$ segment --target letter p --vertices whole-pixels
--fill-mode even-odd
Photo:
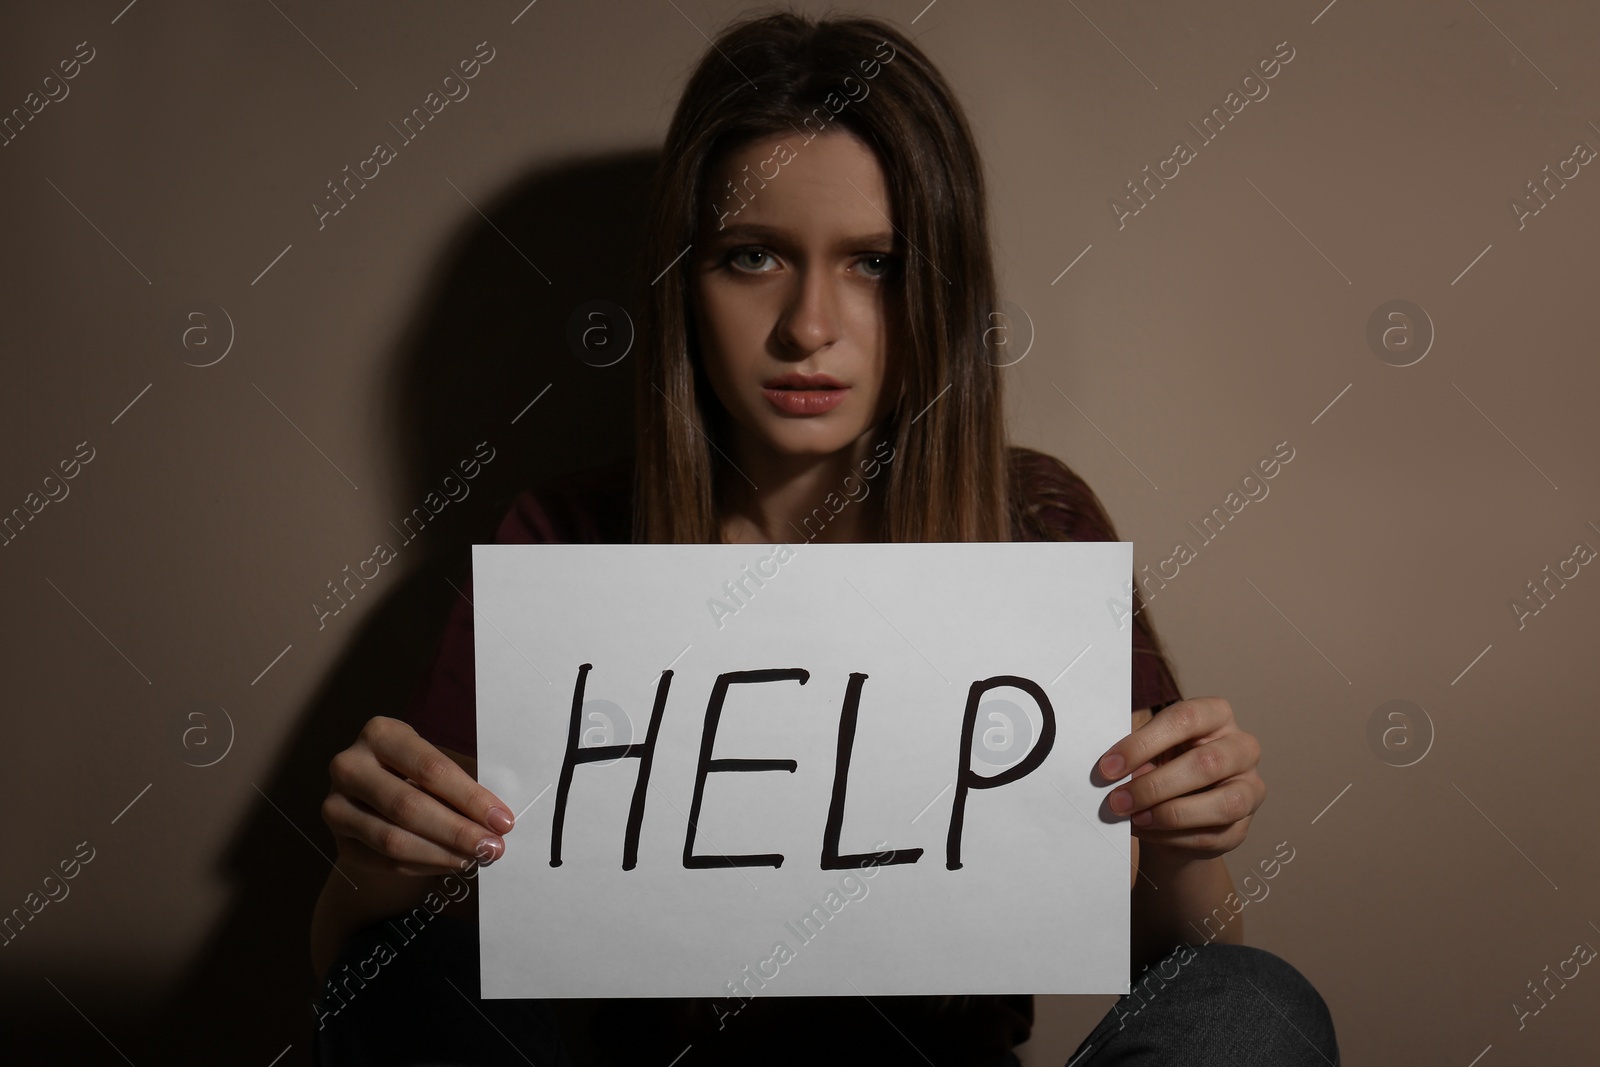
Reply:
[[[1020,779],[1040,766],[1052,748],[1056,732],[1056,723],[1052,705],[1041,686],[1029,679],[1010,675],[1000,675],[972,683],[964,713],[955,795],[947,841],[947,869],[956,870],[963,866],[960,855],[965,806],[969,789],[995,788]],[[1037,742],[1022,760],[993,775],[978,774],[971,766],[973,743],[978,708],[984,692],[1001,687],[1014,687],[1026,693],[1036,702],[1042,717],[1042,725]]]

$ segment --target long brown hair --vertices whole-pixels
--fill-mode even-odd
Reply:
[[[695,334],[686,251],[714,197],[709,178],[724,155],[760,135],[851,131],[874,150],[886,176],[904,270],[886,305],[897,317],[888,334],[900,344],[903,388],[898,403],[876,432],[894,448],[882,491],[884,541],[1010,541],[1015,527],[999,368],[986,344],[998,307],[989,239],[984,178],[970,129],[950,86],[924,54],[895,28],[872,18],[835,16],[818,19],[787,11],[746,17],[724,29],[693,71],[677,106],[649,196],[644,262],[653,275],[641,319],[636,391],[635,542],[719,543],[718,480],[731,474],[718,460],[725,447],[725,416],[706,379]]]
[[[1114,528],[1094,492],[1056,458],[1006,443],[1000,362],[990,337],[1000,316],[991,256],[984,178],[971,130],[949,84],[916,45],[892,26],[868,17],[812,17],[787,11],[747,17],[725,28],[694,69],[676,109],[649,195],[644,262],[654,274],[641,317],[636,385],[633,541],[647,543],[719,543],[717,504],[726,415],[706,379],[696,339],[685,255],[712,197],[709,177],[725,154],[762,135],[849,130],[874,149],[885,174],[905,268],[889,305],[902,320],[888,334],[903,345],[903,394],[877,433],[894,447],[884,489],[883,538],[888,541],[982,541],[1066,538],[1086,509],[1090,526],[1115,539]],[[1156,656],[1166,656],[1137,588],[1132,606]]]
[[[988,341],[999,313],[989,237],[984,177],[971,130],[951,88],[929,59],[901,32],[873,18],[830,16],[818,19],[788,11],[747,17],[725,28],[693,70],[673,117],[649,195],[644,263],[661,272],[650,285],[638,333],[641,348],[636,386],[633,540],[648,543],[713,543],[721,541],[716,505],[725,416],[706,378],[694,332],[686,252],[712,199],[710,176],[725,155],[759,136],[847,129],[872,147],[885,174],[903,261],[902,288],[886,304],[904,318],[888,334],[902,344],[902,394],[877,434],[893,445],[883,512],[885,541],[996,541],[1035,537],[1058,540],[1073,523],[1060,518],[1082,507],[1115,538],[1109,519],[1091,489],[1063,490],[1081,482],[1055,458],[1007,445],[1000,370]],[[943,996],[930,999],[942,1010],[961,1011],[995,997]],[[853,92],[846,80],[871,86],[866,95],[835,110],[825,102]],[[1158,657],[1162,649],[1147,616],[1142,621]],[[1143,612],[1136,589],[1132,606]]]

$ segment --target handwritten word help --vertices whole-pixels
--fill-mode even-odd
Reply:
[[[1000,675],[972,682],[966,698],[955,781],[954,803],[946,841],[946,868],[960,870],[964,815],[970,789],[993,789],[1023,777],[1042,764],[1055,742],[1057,716],[1041,685],[1021,676]],[[655,748],[673,674],[671,668],[662,672],[644,742],[621,745],[580,747],[585,682],[593,664],[585,663],[579,667],[572,704],[571,718],[554,808],[549,866],[562,866],[562,837],[574,770],[579,763],[640,759],[638,774],[625,829],[622,870],[634,870]],[[782,866],[785,858],[781,853],[714,855],[696,853],[695,846],[708,774],[715,772],[797,771],[797,761],[779,758],[737,759],[711,757],[724,704],[731,686],[795,682],[803,686],[810,680],[810,672],[800,667],[726,672],[718,675],[707,703],[681,866],[693,870],[729,867]],[[1023,691],[1035,702],[1043,719],[1038,741],[1024,759],[996,774],[982,775],[972,768],[973,737],[981,698],[990,690],[1007,687]],[[869,862],[882,866],[917,863],[925,851],[921,848],[898,848],[886,852],[839,855],[839,841],[844,819],[847,785],[865,673],[851,672],[840,714],[833,784],[820,857],[821,870],[856,869]]]

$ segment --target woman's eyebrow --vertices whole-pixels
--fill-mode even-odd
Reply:
[[[710,237],[711,242],[752,239],[775,243],[793,243],[794,234],[784,229],[764,224],[752,223],[732,223],[719,230],[711,230]],[[880,246],[886,249],[892,248],[894,235],[891,231],[877,231],[869,233],[850,235],[841,238],[835,243],[838,249],[856,249],[872,246]]]

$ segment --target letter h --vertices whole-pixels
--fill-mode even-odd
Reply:
[[[669,669],[662,672],[644,742],[585,747],[578,744],[584,700],[585,679],[593,664],[585,663],[580,665],[573,698],[568,736],[559,780],[552,827],[550,867],[560,867],[565,813],[573,772],[578,763],[609,761],[625,758],[638,758],[640,763],[626,828],[622,869],[631,870],[636,866],[638,841],[647,789],[659,727],[673,671]]]

